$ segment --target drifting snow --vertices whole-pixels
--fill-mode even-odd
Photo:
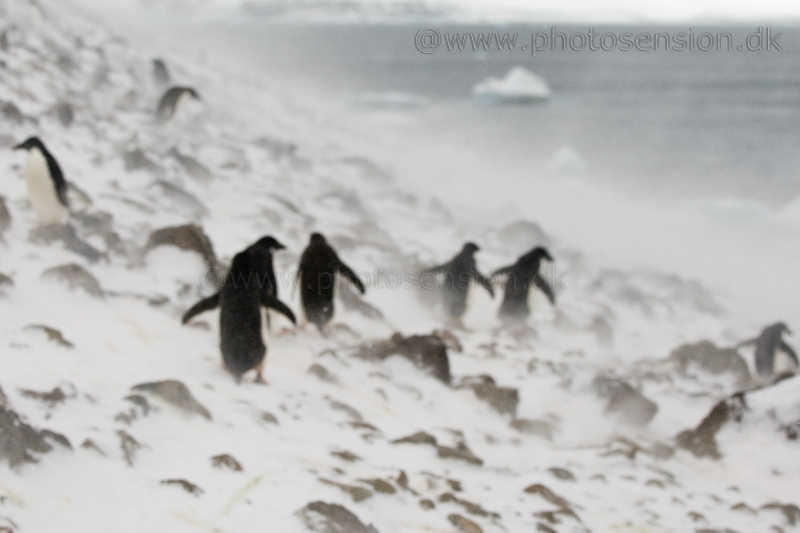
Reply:
[[[547,84],[542,78],[522,67],[514,67],[502,78],[490,77],[475,85],[472,92],[474,96],[491,103],[524,104],[528,104],[549,99],[552,94]]]

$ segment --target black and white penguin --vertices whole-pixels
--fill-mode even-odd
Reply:
[[[549,283],[539,274],[541,260],[553,261],[552,255],[543,247],[536,247],[520,257],[514,264],[499,269],[492,273],[491,278],[503,275],[507,276],[504,288],[504,296],[499,312],[500,318],[505,321],[523,321],[530,313],[528,299],[530,287],[534,285],[544,293],[552,304],[555,304],[555,294]]]
[[[164,121],[169,120],[175,113],[180,100],[186,95],[196,100],[201,100],[200,96],[195,89],[187,86],[172,86],[164,93],[159,102],[157,110],[157,116],[159,120]]]
[[[31,137],[13,148],[28,151],[28,157],[24,169],[24,175],[26,182],[30,201],[42,224],[60,224],[65,222],[68,216],[67,182],[57,161],[38,137]]]
[[[793,361],[795,366],[800,366],[797,355],[793,349],[781,336],[785,333],[791,335],[791,331],[786,324],[782,322],[778,322],[764,328],[757,337],[740,343],[737,347],[741,347],[749,345],[755,345],[755,365],[757,373],[762,377],[769,377],[774,374],[775,366],[775,358],[778,350],[782,351]]]
[[[456,320],[460,319],[466,311],[467,298],[471,282],[474,281],[481,285],[494,299],[494,290],[489,280],[478,271],[474,255],[480,248],[472,242],[467,242],[459,253],[448,262],[444,264],[424,270],[422,274],[432,274],[445,273],[445,278],[442,288],[445,307],[450,317]]]
[[[315,232],[310,237],[310,241],[303,253],[300,260],[297,277],[300,281],[301,299],[306,319],[316,325],[322,333],[324,326],[332,319],[334,312],[334,294],[336,273],[340,273],[356,286],[360,293],[364,294],[366,290],[363,283],[351,268],[341,261],[334,249],[329,245],[323,235]]]
[[[184,324],[197,314],[220,306],[220,347],[225,367],[239,382],[244,374],[255,369],[257,382],[264,383],[263,369],[266,353],[266,347],[262,335],[261,306],[273,309],[282,314],[294,324],[296,320],[292,310],[277,298],[277,286],[272,265],[272,250],[284,248],[281,244],[271,237],[264,237],[235,256],[233,262],[220,291],[213,295],[200,301],[184,314],[183,319]]]

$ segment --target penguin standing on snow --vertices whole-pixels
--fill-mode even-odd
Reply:
[[[474,255],[480,248],[472,242],[467,242],[459,253],[448,262],[444,264],[424,270],[422,274],[430,274],[445,273],[445,278],[442,288],[444,301],[446,309],[451,318],[458,320],[462,317],[466,310],[467,298],[471,282],[475,281],[485,288],[492,298],[494,298],[494,290],[489,280],[478,271]]]
[[[363,295],[366,290],[363,283],[350,267],[340,260],[336,252],[327,242],[323,235],[315,232],[311,235],[309,244],[301,256],[297,276],[300,281],[301,291],[301,299],[306,319],[316,325],[322,333],[324,327],[332,318],[334,311],[334,300],[335,276],[337,272],[346,277]]]
[[[67,184],[57,161],[38,137],[31,137],[13,148],[17,150],[25,150],[29,153],[24,169],[24,174],[31,203],[38,216],[39,220],[42,224],[60,224],[65,222],[68,216]]]
[[[277,287],[272,266],[272,250],[284,247],[272,237],[264,237],[235,256],[233,262],[220,291],[213,295],[200,301],[184,314],[183,319],[184,324],[197,314],[220,306],[220,346],[225,366],[238,382],[246,372],[256,369],[256,382],[265,383],[263,376],[263,369],[266,353],[266,346],[263,339],[260,307],[271,308],[281,313],[294,324],[296,321],[293,312],[277,298]]]
[[[741,343],[736,347],[742,347],[748,345],[755,345],[755,366],[758,374],[763,377],[769,377],[773,375],[776,352],[780,350],[789,356],[793,361],[796,366],[800,366],[797,355],[791,346],[782,339],[783,332],[791,335],[791,331],[784,322],[779,322],[766,327],[762,330],[758,337]]]
[[[528,299],[530,287],[534,285],[546,295],[551,304],[555,304],[555,295],[552,288],[539,272],[542,259],[553,261],[552,257],[544,247],[536,247],[520,257],[514,264],[499,269],[492,273],[491,277],[506,275],[507,277],[504,288],[504,297],[499,312],[500,318],[505,321],[522,321],[527,318],[530,313]]]
[[[172,86],[164,93],[159,102],[157,110],[157,116],[159,120],[164,121],[169,120],[175,113],[179,102],[185,94],[196,100],[201,100],[200,96],[195,89],[185,86]]]

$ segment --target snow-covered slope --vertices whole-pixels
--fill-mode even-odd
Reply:
[[[713,460],[676,447],[675,435],[698,424],[716,402],[745,385],[747,373],[738,354],[693,345],[668,359],[673,347],[703,338],[725,346],[753,333],[728,331],[724,312],[702,286],[664,274],[608,270],[555,241],[531,221],[467,232],[473,225],[437,202],[397,187],[390,169],[338,142],[337,126],[291,96],[293,88],[271,89],[256,81],[221,76],[213,65],[166,58],[174,81],[196,86],[204,101],[182,106],[169,124],[154,121],[154,108],[163,89],[153,81],[150,61],[125,42],[74,17],[57,3],[0,0],[0,51],[3,148],[35,132],[49,145],[73,185],[72,229],[37,229],[20,174],[23,153],[0,150],[8,228],[0,215],[0,320],[3,332],[0,385],[0,532],[143,531],[323,531],[446,532],[779,530],[795,527],[796,446],[784,428],[798,418],[798,380],[783,381],[772,393],[760,393],[750,416],[726,424],[717,436],[721,457]],[[215,312],[181,327],[180,313],[215,287],[202,256],[171,246],[146,247],[152,230],[195,222],[208,234],[221,264],[262,234],[272,234],[289,246],[275,258],[283,298],[298,310],[292,284],[296,262],[311,231],[323,231],[369,285],[365,301],[345,292],[329,337],[273,316],[266,373],[270,385],[235,384],[220,365]],[[445,332],[429,286],[420,286],[413,274],[419,267],[445,261],[467,238],[482,243],[478,262],[486,272],[507,263],[534,244],[548,244],[558,262],[548,275],[558,289],[557,309],[538,296],[530,328],[500,329],[494,317],[497,303],[474,290],[465,327]],[[441,348],[436,338],[387,341],[393,333],[428,334],[435,330],[449,344],[449,385],[402,356],[379,357],[380,347],[401,353],[419,341]],[[772,402],[780,412],[781,423],[764,421]],[[704,365],[716,353],[721,365]]]

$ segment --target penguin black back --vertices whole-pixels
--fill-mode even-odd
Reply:
[[[480,249],[474,242],[468,242],[463,245],[462,250],[447,263],[422,271],[427,274],[444,273],[445,277],[442,288],[445,307],[449,315],[453,318],[458,319],[462,317],[466,310],[467,297],[471,281],[475,281],[485,288],[493,299],[494,292],[489,280],[478,271],[474,255]]]
[[[335,251],[327,242],[324,236],[319,233],[313,233],[310,238],[309,244],[302,254],[298,271],[301,289],[301,299],[306,318],[321,330],[332,318],[334,311],[334,299],[335,277],[337,272],[349,279],[363,295],[365,288],[362,282],[349,266],[342,262]]]
[[[200,96],[195,89],[185,86],[172,86],[164,93],[159,102],[157,110],[157,116],[161,121],[170,119],[174,114],[181,96],[185,94],[199,101]]]
[[[784,334],[791,334],[791,331],[786,324],[782,322],[778,322],[763,329],[757,338],[750,342],[755,343],[755,366],[758,374],[763,377],[770,377],[774,372],[776,351],[780,350],[787,354],[794,362],[795,366],[799,364],[797,355],[789,344],[782,338]]]
[[[502,319],[523,319],[529,315],[530,311],[528,303],[529,288],[534,285],[544,293],[553,305],[555,301],[555,295],[552,288],[539,272],[542,259],[553,261],[552,256],[544,247],[535,247],[521,257],[512,265],[498,269],[491,276],[508,275],[504,287],[504,296],[499,313]]]
[[[69,206],[67,195],[67,184],[60,166],[55,158],[46,147],[39,137],[33,136],[14,146],[14,150],[24,150],[29,152],[36,148],[43,156],[47,164],[48,171],[57,195],[59,202],[65,207]]]

